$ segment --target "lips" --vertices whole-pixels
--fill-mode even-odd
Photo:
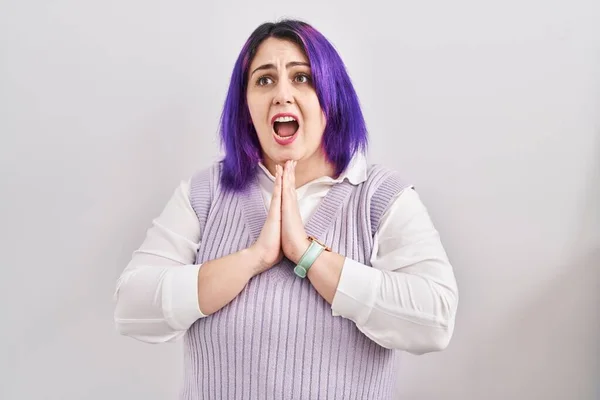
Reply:
[[[293,142],[299,129],[298,117],[296,115],[289,113],[278,113],[272,117],[271,122],[273,129],[274,138],[277,143],[281,145],[287,145]]]

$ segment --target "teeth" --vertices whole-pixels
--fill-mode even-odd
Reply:
[[[288,139],[295,135],[296,134],[286,137],[278,135],[280,134],[275,133],[276,136],[282,139]]]
[[[277,122],[289,122],[296,121],[296,119],[290,116],[281,116],[283,117],[279,117],[274,121]]]

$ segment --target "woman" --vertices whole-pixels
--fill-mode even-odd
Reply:
[[[394,390],[395,356],[398,350],[419,354],[445,349],[452,335],[458,298],[454,274],[437,233],[417,193],[393,171],[366,163],[367,132],[358,100],[342,61],[332,46],[313,26],[292,20],[260,25],[246,42],[235,65],[222,117],[221,138],[226,152],[223,160],[181,184],[117,282],[115,321],[120,333],[153,344],[185,337],[185,375],[181,399],[311,399],[326,398],[390,399]]]

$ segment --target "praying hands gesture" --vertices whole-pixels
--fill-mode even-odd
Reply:
[[[307,237],[298,206],[295,184],[295,173],[296,161],[286,161],[285,166],[276,165],[275,181],[270,205],[266,221],[260,234],[253,248],[257,253],[261,261],[257,273],[263,272],[280,262],[284,255],[293,262],[297,263],[310,244]]]
[[[198,305],[205,315],[211,314],[219,310],[236,297],[244,288],[251,278],[266,271],[281,262],[283,255],[296,265],[310,245],[298,206],[298,200],[296,194],[296,161],[287,161],[284,166],[277,165],[275,169],[275,183],[273,187],[273,195],[265,223],[255,243],[248,248],[221,258],[204,263],[198,274]],[[314,263],[307,276],[313,286],[327,302],[332,303],[344,264],[344,257],[334,252],[323,252]]]
[[[251,278],[268,270],[280,262],[284,256],[296,265],[310,245],[299,211],[295,184],[295,161],[287,161],[284,166],[277,165],[272,197],[265,223],[255,243],[248,248],[227,256],[204,263],[198,273],[198,302],[201,311],[206,315],[216,312],[227,304],[240,293]],[[344,256],[331,252],[323,252],[315,262],[307,275],[313,286],[322,297],[331,304],[335,294],[344,262]]]

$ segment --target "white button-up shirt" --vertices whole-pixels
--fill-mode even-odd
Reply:
[[[429,215],[417,192],[410,187],[398,194],[382,217],[375,238],[369,267],[346,257],[339,282],[331,307],[332,315],[351,319],[364,334],[382,346],[420,354],[445,348],[452,336],[458,300],[458,290],[452,267]],[[189,201],[190,180],[180,183],[160,215],[154,219],[141,246],[137,249],[117,282],[115,320],[119,332],[145,342],[158,343],[171,341],[181,337],[198,318],[210,318],[199,310],[197,277],[200,265],[194,265],[202,234],[197,217]],[[366,180],[368,164],[364,156],[356,156],[342,175],[337,178],[323,177],[310,182],[297,189],[298,203],[303,222],[309,218],[332,186],[346,179],[355,186]],[[261,163],[259,182],[266,207],[269,208],[274,178]]]

